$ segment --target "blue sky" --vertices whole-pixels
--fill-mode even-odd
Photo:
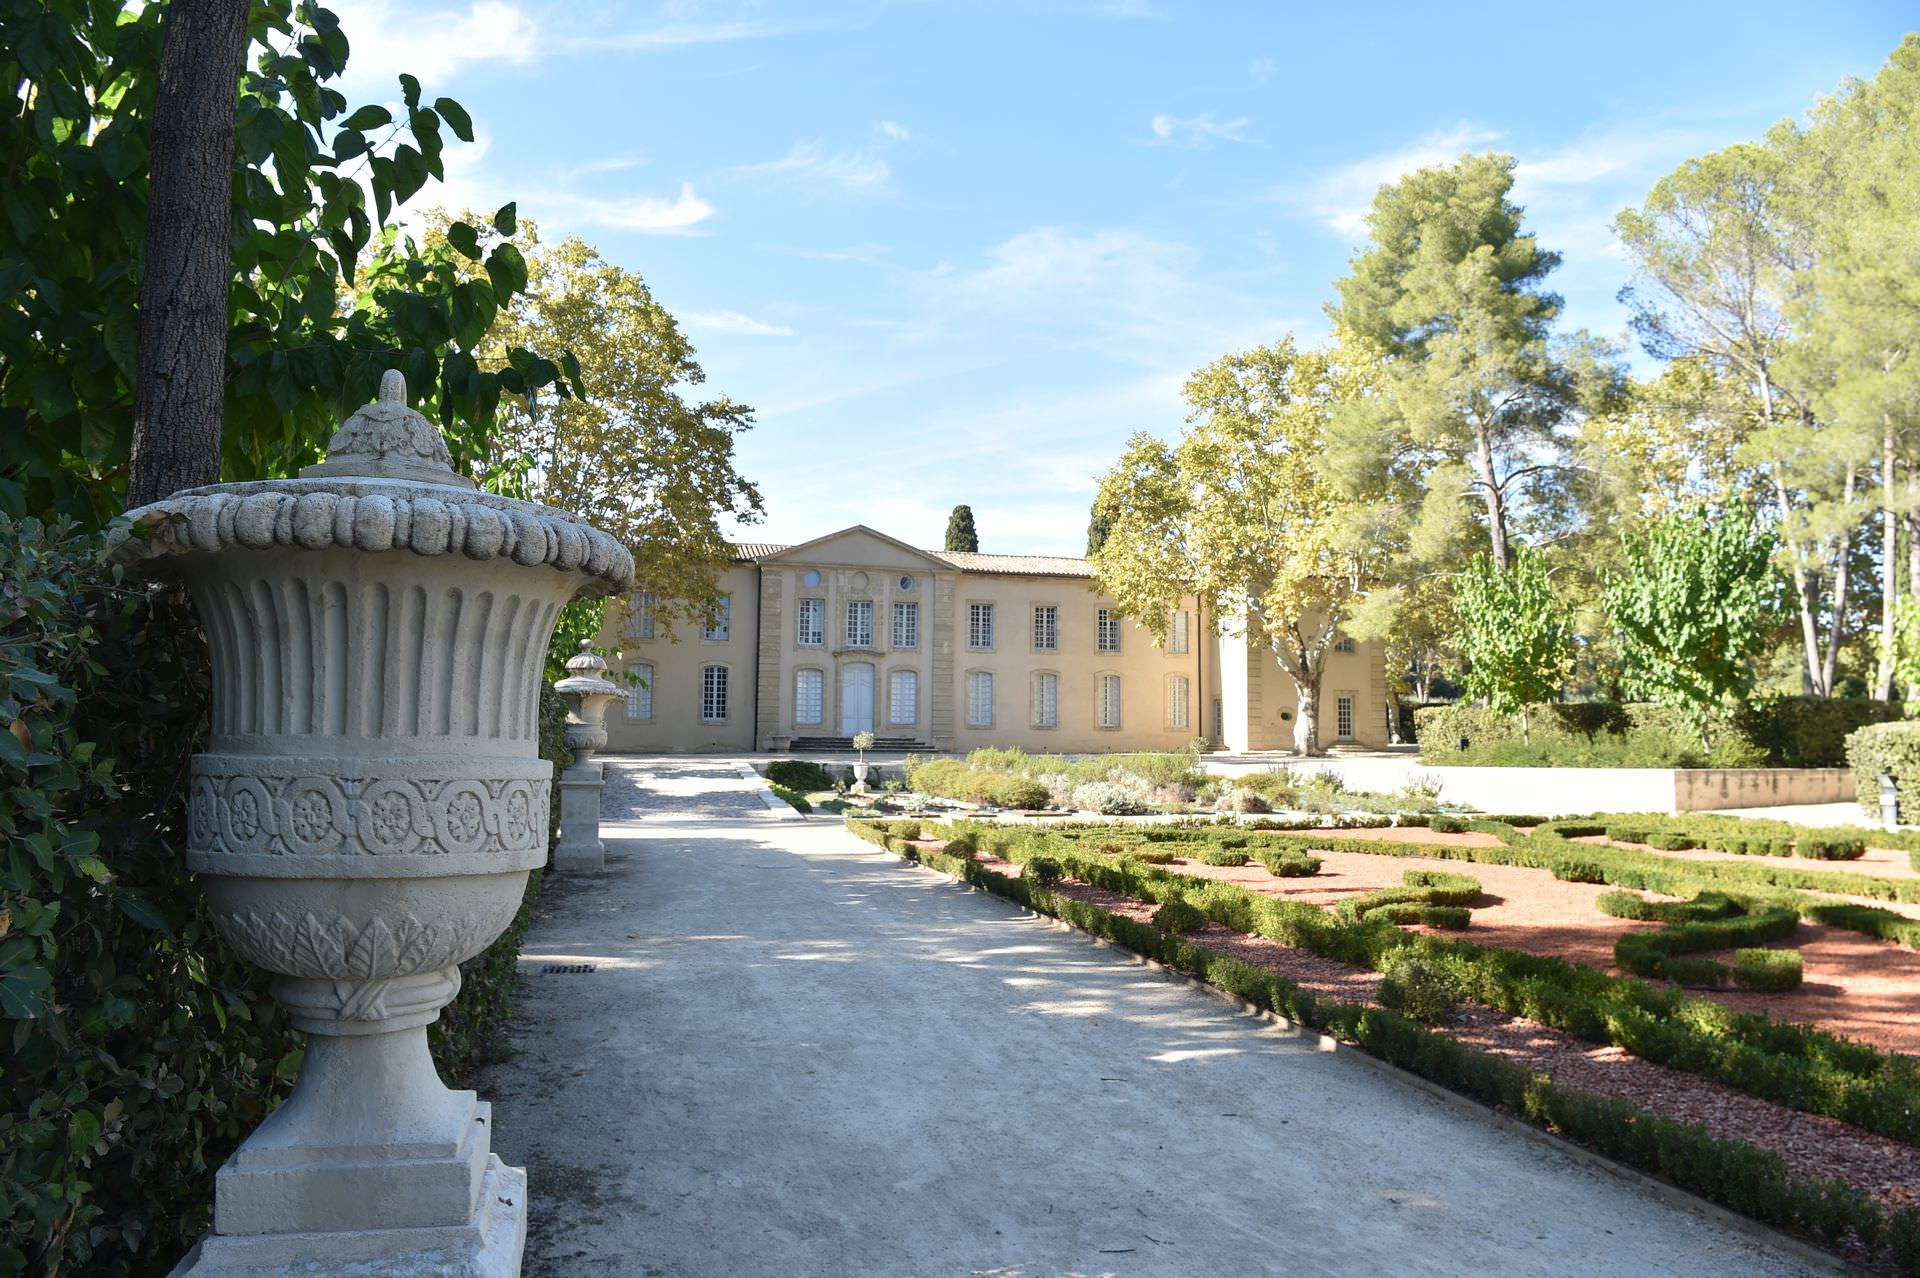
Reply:
[[[1603,6],[1312,5],[1113,0],[1109,3],[627,4],[501,0],[451,5],[335,0],[354,50],[347,90],[356,101],[391,99],[401,69],[468,107],[480,139],[449,151],[449,185],[422,196],[488,210],[511,198],[551,236],[575,232],[641,275],[692,336],[712,391],[755,406],[759,423],[738,445],[739,467],[763,489],[769,516],[741,537],[795,542],[859,521],[918,544],[938,545],[952,504],[973,505],[984,551],[1079,553],[1095,481],[1134,431],[1177,432],[1184,376],[1219,355],[1293,333],[1315,341],[1374,188],[1400,173],[1472,150],[1508,150],[1520,160],[1517,196],[1544,245],[1562,252],[1568,324],[1624,338],[1624,265],[1607,227],[1681,160],[1754,136],[1854,75],[1870,76],[1920,15],[1911,3],[1616,3]]]

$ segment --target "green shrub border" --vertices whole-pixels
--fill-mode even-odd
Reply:
[[[1221,989],[1287,1021],[1326,1032],[1398,1067],[1487,1104],[1500,1108],[1764,1224],[1805,1232],[1834,1246],[1852,1236],[1863,1248],[1909,1275],[1920,1274],[1920,1207],[1888,1212],[1870,1196],[1845,1182],[1796,1177],[1779,1156],[1736,1140],[1715,1137],[1704,1125],[1675,1122],[1624,1102],[1571,1089],[1389,1010],[1321,1000],[1288,979],[1191,941],[993,870],[973,858],[976,837],[962,833],[947,850],[914,848],[880,821],[848,821],[850,831],[895,853],[1044,914]]]
[[[1772,906],[1753,906],[1720,892],[1701,892],[1688,902],[1651,902],[1633,892],[1616,891],[1603,894],[1596,903],[1603,914],[1664,924],[1660,928],[1627,933],[1617,939],[1614,950],[1616,964],[1639,977],[1671,979],[1685,984],[1719,986],[1737,978],[1746,983],[1734,967],[1711,960],[1678,957],[1705,951],[1735,948],[1786,938],[1796,929],[1801,918],[1794,909]]]
[[[1015,863],[1040,854],[1058,860],[1071,878],[1143,901],[1188,900],[1226,927],[1294,946],[1346,963],[1382,971],[1404,950],[1451,967],[1471,999],[1563,1030],[1587,1041],[1623,1047],[1643,1058],[1730,1085],[1753,1095],[1832,1118],[1912,1144],[1920,1137],[1920,1064],[1804,1025],[1777,1022],[1762,1014],[1736,1012],[1720,1003],[1551,958],[1476,944],[1461,938],[1409,934],[1381,919],[1347,922],[1319,906],[1276,899],[1234,884],[1201,880],[1124,858],[1085,854],[1072,839],[1050,830],[957,822],[948,828],[958,847],[984,849]],[[1497,853],[1503,847],[1454,850]]]
[[[774,795],[787,803],[798,812],[804,814],[812,812],[812,805],[802,794],[782,784],[768,780],[768,788]]]

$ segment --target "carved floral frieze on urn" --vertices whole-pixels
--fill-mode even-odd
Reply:
[[[566,602],[626,589],[634,569],[624,546],[566,512],[479,492],[455,471],[437,428],[406,405],[404,380],[387,372],[377,401],[353,414],[332,440],[326,460],[293,479],[189,489],[131,513],[133,531],[115,550],[120,560],[185,582],[207,634],[213,670],[212,737],[191,768],[187,858],[206,886],[213,923],[240,955],[276,974],[273,993],[310,1038],[296,1089],[217,1173],[214,1227],[176,1272],[197,1275],[286,1273],[517,1274],[525,1227],[525,1176],[490,1154],[488,1105],[439,1082],[424,1030],[459,989],[458,964],[487,947],[515,916],[529,871],[545,863],[554,776],[538,754],[537,713],[546,646]]]

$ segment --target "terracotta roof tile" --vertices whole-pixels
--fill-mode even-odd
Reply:
[[[965,572],[1004,575],[1039,575],[1089,578],[1093,575],[1086,559],[1063,556],[1033,555],[1006,555],[969,552],[929,551],[929,555],[944,561]]]

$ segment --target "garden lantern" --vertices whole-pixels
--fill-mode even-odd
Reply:
[[[407,405],[404,378],[386,372],[377,401],[353,413],[332,439],[326,459],[295,478],[188,489],[131,513],[134,530],[114,551],[121,561],[184,581],[206,631],[214,675],[210,741],[191,766],[187,862],[205,884],[212,923],[244,958],[276,974],[272,992],[309,1039],[294,1093],[251,1134],[216,1176],[214,1224],[176,1275],[517,1275],[526,1229],[526,1177],[490,1152],[490,1106],[440,1082],[425,1032],[460,987],[459,963],[483,951],[515,917],[528,872],[546,863],[552,766],[538,755],[538,709],[546,645],[567,601],[627,588],[633,560],[621,543],[562,511],[480,492],[455,472],[438,428]]]

